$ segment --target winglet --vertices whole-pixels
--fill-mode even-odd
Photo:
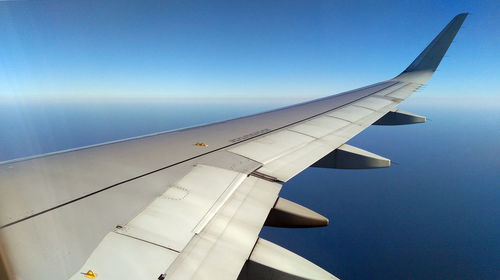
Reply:
[[[469,13],[463,13],[454,17],[448,24],[420,54],[396,79],[407,76],[410,73],[420,72],[429,73],[427,80],[430,76],[436,70],[444,55],[448,49],[468,14]]]

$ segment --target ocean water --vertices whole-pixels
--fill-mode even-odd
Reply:
[[[304,256],[343,279],[500,279],[500,113],[496,110],[462,110],[414,108],[413,112],[425,114],[432,119],[428,123],[409,126],[388,127],[372,126],[348,143],[394,160],[391,168],[372,170],[330,170],[310,168],[294,178],[283,187],[281,195],[311,208],[331,219],[331,224],[325,228],[294,230],[264,228],[262,236]]]
[[[373,170],[333,170],[309,168],[285,184],[282,189],[281,196],[304,205],[330,218],[331,223],[328,227],[311,229],[289,229],[263,228],[261,236],[305,257],[343,279],[500,279],[500,114],[498,109],[456,109],[416,106],[409,108],[414,112],[428,116],[431,120],[424,124],[388,127],[372,126],[353,139],[348,143],[392,159],[393,164],[390,168]],[[61,105],[0,105],[0,161],[50,152],[231,118],[271,109],[272,105],[230,105],[107,104]]]

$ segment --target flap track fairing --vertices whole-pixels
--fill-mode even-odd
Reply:
[[[390,160],[388,159],[372,153],[355,147],[350,145],[344,144],[335,150],[319,160],[310,167],[330,168],[343,169],[361,169],[384,168],[390,166]]]
[[[286,249],[266,240],[259,238],[249,258],[241,270],[238,280],[258,280],[291,279],[295,280],[304,279],[339,279],[334,276],[320,267],[298,255]]]
[[[264,225],[273,227],[294,228],[301,228],[318,227],[327,226],[329,223],[329,219],[305,207],[293,202],[280,197],[276,202],[275,206],[271,210]]]
[[[372,125],[403,125],[421,123],[425,123],[426,121],[426,117],[417,115],[397,109],[398,110],[390,111],[377,121]]]

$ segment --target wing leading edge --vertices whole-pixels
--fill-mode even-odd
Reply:
[[[132,275],[136,278],[183,279],[235,279],[246,262],[244,280],[267,271],[281,272],[288,277],[335,279],[332,275],[286,251],[257,238],[258,234],[278,198],[281,184],[311,165],[323,167],[354,166],[370,166],[376,160],[388,163],[385,159],[345,144],[348,140],[379,120],[378,124],[402,124],[422,121],[422,117],[397,110],[396,106],[408,97],[432,76],[468,14],[459,14],[450,22],[405,71],[393,79],[336,95],[260,114],[218,123],[22,160],[0,164],[0,254],[3,265],[0,274],[8,274],[9,279],[87,279],[85,273],[89,271],[107,279],[123,279],[124,275]],[[267,263],[265,254],[276,254],[291,261]],[[294,263],[305,267],[302,271],[293,270]],[[292,213],[294,221],[305,211]],[[279,221],[286,226],[286,213]],[[127,270],[114,273],[119,267]],[[251,252],[258,242],[257,251]],[[195,144],[207,143],[208,147]]]

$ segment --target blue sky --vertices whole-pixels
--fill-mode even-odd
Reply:
[[[374,1],[359,3],[352,1],[226,1],[175,2],[157,1],[36,1],[4,2],[0,0],[0,120],[0,161],[108,141],[234,117],[269,109],[274,106],[333,94],[393,77],[403,70],[455,15],[462,12],[471,12],[435,76],[425,88],[400,107],[430,117],[427,124],[401,127],[371,127],[349,143],[392,159],[395,164],[390,169],[357,171],[307,170],[286,184],[281,194],[331,218],[332,223],[328,228],[287,231],[264,229],[264,236],[322,266],[342,279],[499,279],[499,256],[498,179],[500,84],[500,1]],[[465,111],[450,107],[488,106],[490,110],[475,108]],[[234,102],[251,104],[225,105]]]
[[[432,81],[413,101],[425,103],[434,98],[441,104],[471,104],[471,97],[477,97],[474,102],[490,106],[500,106],[499,89],[500,4],[496,1],[435,1],[429,2],[405,1],[370,1],[362,3],[347,1],[196,1],[187,3],[182,1],[31,1],[0,2],[0,103],[59,102],[99,102],[264,102],[289,103],[333,94],[393,77],[406,67],[455,14],[467,11],[471,13]]]

